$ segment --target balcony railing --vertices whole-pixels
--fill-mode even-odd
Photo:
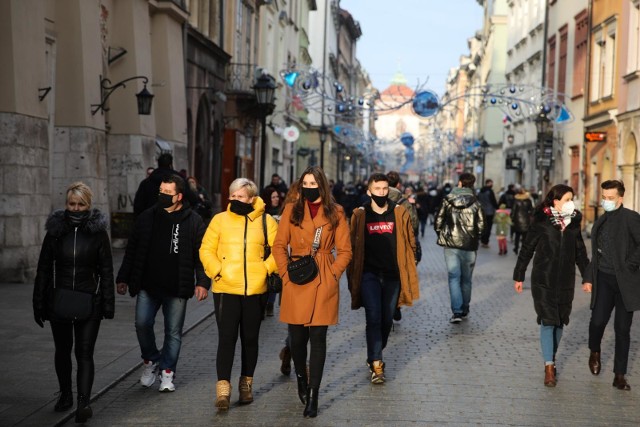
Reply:
[[[230,92],[240,92],[253,93],[253,87],[255,83],[255,78],[256,64],[250,64],[230,63],[227,67],[227,75],[225,91]]]

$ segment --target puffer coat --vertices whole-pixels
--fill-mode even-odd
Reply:
[[[322,206],[313,219],[306,202],[304,216],[300,226],[293,225],[290,221],[293,204],[287,204],[282,214],[272,252],[283,280],[283,286],[280,319],[284,323],[308,326],[325,326],[338,324],[339,298],[339,280],[352,258],[349,228],[341,205],[335,205],[339,212],[339,221],[336,228],[332,228]],[[290,247],[292,257],[311,254],[316,228],[323,226],[320,241],[320,246],[315,256],[319,273],[312,281],[304,285],[298,285],[291,282],[287,273],[288,253]]]
[[[434,227],[438,236],[437,244],[444,247],[473,251],[478,249],[480,236],[485,226],[483,210],[478,200],[471,189],[465,188],[454,188],[451,193],[444,198],[440,209],[436,217]]]
[[[519,233],[526,233],[528,230],[531,222],[531,218],[533,211],[533,204],[529,192],[515,194],[515,200],[511,212],[511,216],[514,230]]]
[[[93,303],[93,311],[90,319],[114,318],[115,302],[113,267],[110,241],[107,231],[107,217],[96,209],[92,209],[88,218],[76,227],[71,225],[65,217],[65,210],[56,210],[48,218],[45,227],[47,233],[43,242],[38,263],[33,294],[33,308],[35,316],[44,320],[59,321],[53,312],[53,301],[54,287],[66,288],[94,294]]]
[[[214,216],[209,225],[203,239],[199,252],[201,261],[207,275],[213,279],[212,292],[217,293],[223,293],[237,295],[254,295],[266,293],[266,275],[277,271],[276,263],[272,254],[264,261],[264,245],[263,214],[266,206],[260,197],[255,197],[253,204],[254,210],[245,216],[238,215],[230,211],[230,203],[226,211]],[[277,223],[270,215],[266,215],[267,225],[267,233],[269,245],[273,246],[278,227]]]
[[[546,326],[568,324],[571,311],[575,288],[575,265],[577,265],[583,278],[589,261],[581,232],[581,213],[577,211],[575,216],[563,231],[551,222],[550,217],[540,209],[535,209],[533,220],[519,254],[513,275],[514,281],[524,281],[526,269],[532,257],[533,261],[531,276],[531,289],[538,323],[543,322]]]

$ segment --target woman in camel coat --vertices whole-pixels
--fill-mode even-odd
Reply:
[[[283,286],[280,316],[281,321],[289,324],[289,333],[291,341],[291,352],[297,375],[299,399],[306,405],[303,415],[308,418],[317,416],[318,395],[326,354],[326,337],[328,326],[338,323],[339,295],[339,279],[347,267],[352,257],[349,229],[343,209],[333,201],[326,177],[321,168],[314,166],[306,169],[293,187],[299,189],[299,196],[292,202],[285,205],[272,251],[283,281]],[[315,255],[319,273],[310,283],[298,285],[289,280],[287,268],[290,253],[293,258],[311,254],[316,229],[322,227],[320,245]],[[308,341],[311,345],[309,364],[309,378],[306,373],[307,345]]]

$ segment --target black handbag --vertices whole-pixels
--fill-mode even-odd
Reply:
[[[267,293],[280,293],[282,290],[282,280],[280,276],[276,273],[272,273],[267,275],[266,279],[267,289]],[[268,243],[268,239],[266,227],[266,212],[263,215],[263,222],[264,244],[264,255],[263,260],[265,260],[269,257],[271,253],[271,249]]]
[[[85,320],[89,318],[93,311],[93,293],[88,293],[66,288],[55,288],[54,291],[53,312],[58,319],[65,320]]]
[[[54,289],[53,312],[57,319],[64,320],[85,320],[89,318],[93,311],[93,298],[94,294],[75,290],[76,289],[61,288],[55,286],[55,281],[56,269],[54,260]],[[96,291],[97,294],[99,287],[99,280]]]
[[[313,280],[318,274],[318,267],[315,258],[315,254],[319,248],[321,232],[322,232],[322,226],[316,230],[313,244],[312,245],[312,251],[311,255],[300,256],[297,260],[292,260],[290,256],[287,267],[289,279],[291,282],[299,285],[303,285]]]

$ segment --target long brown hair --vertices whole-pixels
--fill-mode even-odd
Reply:
[[[326,176],[323,170],[318,166],[309,166],[301,175],[300,177],[292,187],[296,188],[302,194],[302,183],[305,176],[310,174],[314,177],[318,185],[322,208],[331,225],[334,230],[337,226],[339,221],[339,216],[336,203],[334,202]],[[304,197],[298,196],[294,203],[290,222],[299,227],[303,219],[305,210],[304,206],[306,202]]]
[[[560,200],[566,193],[571,192],[573,196],[575,193],[572,187],[562,184],[557,184],[552,187],[548,192],[544,200],[537,206],[537,210],[541,211],[548,207],[552,207],[554,204],[554,200]]]

